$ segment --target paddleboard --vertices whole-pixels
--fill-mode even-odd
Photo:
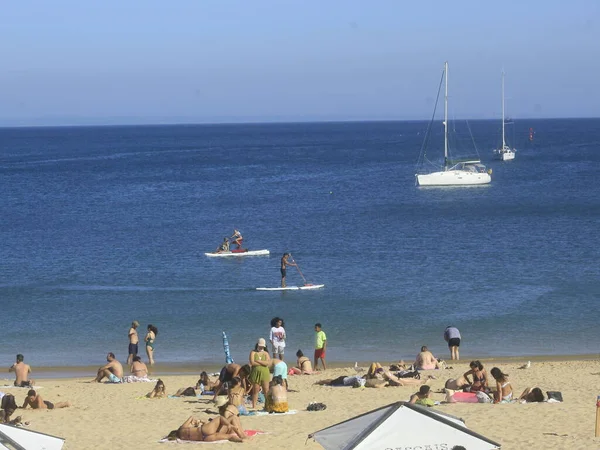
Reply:
[[[267,287],[260,287],[256,288],[256,290],[261,291],[274,291],[297,290],[306,290],[319,289],[324,287],[324,284],[321,284],[317,285],[312,285],[298,286],[276,287],[271,288]]]
[[[225,252],[218,252],[220,253],[215,252],[205,253],[206,256],[211,257],[224,257],[247,256],[256,256],[269,255],[270,251],[266,249],[258,250],[250,250],[244,249],[242,250],[236,250]]]

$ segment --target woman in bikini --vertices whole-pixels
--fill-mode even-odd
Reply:
[[[220,383],[211,381],[207,373],[208,372],[203,371],[202,373],[201,371],[200,377],[196,385],[196,389],[200,389],[202,385],[203,389],[203,391],[211,391]]]
[[[493,367],[490,372],[492,376],[496,381],[496,391],[494,394],[494,403],[499,403],[503,402],[506,403],[511,401],[513,396],[513,392],[512,387],[508,379],[508,375],[503,373],[498,367]]]
[[[208,421],[202,421],[191,416],[177,429],[170,432],[167,439],[171,440],[182,439],[182,440],[212,442],[222,440],[228,440],[234,442],[242,442],[247,437],[242,430],[235,426],[227,419],[225,419],[222,415]]]
[[[157,328],[150,323],[147,328],[147,334],[145,338],[147,356],[148,356],[150,366],[154,366],[154,343],[158,332]]]
[[[166,389],[164,383],[161,379],[159,379],[156,384],[153,390],[146,395],[147,398],[166,398],[167,396]]]
[[[305,356],[301,350],[298,350],[296,354],[297,358],[297,367],[291,367],[291,371],[296,375],[304,374],[309,375],[313,373],[312,364],[309,358]]]
[[[467,392],[476,392],[478,391],[489,392],[488,382],[488,378],[487,373],[480,361],[477,360],[470,363],[471,370],[468,371],[463,375],[469,384],[464,390]],[[473,378],[472,384],[468,377],[470,374]]]

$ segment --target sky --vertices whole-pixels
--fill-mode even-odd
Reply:
[[[0,126],[103,124],[246,122],[356,120],[417,120],[430,118],[444,62],[449,61],[450,110],[453,117],[479,119],[501,117],[501,70],[506,72],[506,113],[514,118],[600,117],[600,2],[596,0],[510,0],[490,2],[464,0],[407,2],[398,0],[343,1],[227,0],[126,1],[32,0],[21,2],[3,1],[0,17]]]

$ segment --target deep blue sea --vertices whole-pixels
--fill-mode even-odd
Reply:
[[[109,350],[126,359],[128,326],[134,320],[158,326],[155,358],[159,363],[222,362],[221,330],[228,333],[234,359],[244,361],[259,336],[268,338],[271,317],[283,316],[288,334],[288,360],[298,348],[312,354],[314,322],[321,322],[329,340],[329,361],[411,359],[424,344],[445,358],[447,351],[442,335],[446,325],[455,324],[463,333],[462,358],[512,355],[597,353],[599,346],[597,303],[600,299],[600,120],[519,120],[508,136],[518,150],[514,162],[493,161],[491,150],[498,142],[498,121],[470,122],[482,161],[494,170],[490,186],[449,188],[416,188],[414,174],[427,122],[392,122],[45,128],[0,129],[0,289],[1,313],[0,366],[9,366],[20,352],[32,366],[101,364]],[[279,285],[279,259],[285,250],[292,253],[309,282],[327,285],[320,291],[260,292],[254,288]],[[216,259],[204,257],[236,228],[242,230],[247,248],[271,250],[270,257]],[[427,157],[442,153],[442,124],[435,123]],[[287,284],[303,284],[299,274],[290,268]],[[530,126],[536,131],[533,142],[527,138]]]

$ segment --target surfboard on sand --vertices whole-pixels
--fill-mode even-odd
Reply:
[[[256,288],[256,290],[261,291],[274,291],[297,290],[310,290],[323,288],[326,285],[322,284],[307,284],[309,285],[299,286],[276,287],[260,287]]]

